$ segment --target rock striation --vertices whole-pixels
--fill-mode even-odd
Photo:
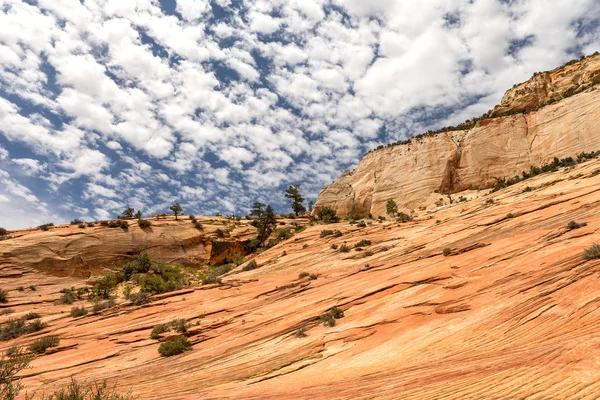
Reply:
[[[491,187],[498,177],[512,177],[533,166],[538,166],[556,157],[572,157],[583,151],[600,150],[600,55],[596,55],[558,69],[536,75],[530,80],[507,91],[500,105],[493,110],[492,115],[500,117],[479,120],[472,129],[446,132],[412,139],[408,144],[386,147],[366,154],[354,170],[344,172],[337,181],[323,189],[315,204],[315,211],[325,207],[332,207],[342,216],[357,213],[365,215],[371,213],[376,216],[386,214],[385,205],[389,199],[394,199],[401,209],[408,210],[430,206],[442,195],[460,192],[468,189],[477,190]]]

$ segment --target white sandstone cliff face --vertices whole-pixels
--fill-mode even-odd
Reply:
[[[388,199],[394,199],[400,208],[406,210],[415,209],[424,204],[435,193],[445,194],[458,192],[469,189],[482,189],[492,186],[496,177],[511,177],[519,174],[533,165],[538,166],[557,157],[575,156],[584,151],[600,150],[600,85],[595,85],[577,94],[529,113],[482,120],[471,130],[448,132],[413,140],[408,144],[380,149],[367,154],[353,172],[346,172],[335,182],[325,188],[316,201],[315,210],[328,206],[334,208],[341,217],[353,213],[385,215],[385,206]],[[559,76],[554,80],[561,83],[561,92],[565,90],[565,80],[577,85],[588,82],[580,78],[593,79],[600,70],[600,56],[586,60],[585,71],[576,65],[564,67],[576,72],[576,78],[570,79],[562,68],[553,71],[544,79],[552,81],[552,74]],[[510,109],[509,100],[522,104],[531,100],[531,93],[522,89],[529,85],[525,83],[508,91],[502,104],[503,110]],[[546,84],[546,91],[555,93],[556,89]],[[514,93],[521,86],[520,97]]]

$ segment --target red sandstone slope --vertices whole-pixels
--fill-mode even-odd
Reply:
[[[36,338],[51,333],[61,337],[60,349],[35,359],[24,380],[27,390],[51,390],[65,384],[71,376],[92,381],[106,379],[144,399],[396,399],[401,398],[448,399],[594,399],[600,391],[600,261],[584,261],[583,249],[600,240],[600,160],[593,160],[568,170],[542,175],[490,195],[485,191],[468,194],[469,201],[418,215],[416,222],[401,224],[389,222],[358,228],[347,223],[313,227],[258,256],[258,270],[230,274],[221,286],[197,286],[161,297],[146,306],[132,307],[124,303],[99,315],[73,319],[67,314],[71,306],[53,306],[60,289],[81,282],[76,279],[27,274],[2,280],[2,286],[10,290],[10,306],[17,316],[31,310],[40,313],[50,326],[42,332],[0,344],[0,351],[15,343],[28,344]],[[153,327],[175,318],[186,318],[190,324],[189,338],[194,344],[194,350],[168,359],[158,356],[158,341],[148,338]],[[343,309],[346,315],[333,327],[324,327],[318,318],[335,305]],[[330,244],[355,243],[366,238],[373,242],[361,252],[339,253]],[[344,236],[320,238],[321,229],[340,229]],[[39,285],[37,291],[16,292],[15,288],[33,282]],[[575,230],[566,229],[569,221],[587,222],[588,226]],[[303,271],[318,274],[317,280],[297,277]],[[444,258],[442,249],[452,248],[452,254]],[[295,335],[304,326],[307,337]]]

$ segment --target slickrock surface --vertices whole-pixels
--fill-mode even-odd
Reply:
[[[119,305],[100,314],[74,319],[67,314],[71,306],[56,306],[51,303],[61,288],[77,283],[77,279],[26,274],[2,279],[2,286],[9,290],[10,303],[0,306],[14,308],[16,317],[28,311],[38,311],[49,325],[43,332],[0,343],[0,351],[15,343],[26,345],[42,335],[57,334],[62,342],[57,351],[35,358],[23,381],[28,391],[57,389],[72,377],[94,381],[105,379],[145,399],[596,399],[600,390],[600,260],[586,261],[582,256],[584,249],[600,240],[600,159],[554,173],[544,174],[489,195],[487,190],[467,193],[468,201],[417,214],[415,221],[401,224],[389,221],[360,228],[346,223],[314,226],[256,257],[259,269],[241,273],[241,267],[224,279],[224,284],[199,286],[162,296],[146,306],[133,307],[119,299]],[[160,342],[148,338],[153,327],[176,318],[186,318],[191,325],[187,335],[194,345],[193,351],[163,359],[157,351]],[[318,318],[336,305],[346,313],[333,328],[324,326]],[[342,253],[331,248],[332,243],[353,245],[364,238],[373,242],[362,250]],[[17,292],[14,288],[36,280],[38,291]],[[339,229],[344,236],[319,238],[324,229]],[[588,225],[572,231],[566,227],[571,219]],[[317,274],[317,279],[297,277],[302,271]],[[441,254],[446,247],[452,250],[448,257]],[[296,334],[303,327],[306,336]]]
[[[67,276],[88,277],[105,269],[119,269],[141,251],[146,252],[158,259],[173,263],[182,263],[188,265],[201,265],[207,261],[219,262],[236,251],[242,252],[244,242],[255,237],[255,229],[247,224],[235,224],[222,218],[199,218],[198,221],[203,225],[203,229],[196,229],[187,216],[180,217],[178,222],[170,216],[160,220],[151,219],[152,225],[144,230],[139,227],[136,220],[129,220],[129,229],[108,228],[97,223],[95,227],[81,229],[76,225],[68,225],[53,227],[45,232],[35,229],[14,232],[12,239],[0,242],[0,277],[12,267],[29,269],[58,276]],[[229,227],[231,231],[220,237],[215,233],[217,229],[225,229]]]
[[[412,139],[409,144],[380,149],[365,155],[354,171],[346,172],[335,182],[325,188],[318,197],[314,208],[332,207],[342,216],[354,213],[384,215],[386,202],[393,198],[401,209],[407,210],[430,206],[443,194],[490,187],[497,177],[512,177],[533,166],[539,166],[555,157],[574,157],[583,151],[600,150],[600,85],[591,86],[600,76],[600,54],[572,65],[539,75],[507,92],[502,103],[495,112],[512,112],[532,109],[581,85],[589,87],[582,92],[526,114],[517,114],[478,121],[473,129],[441,133],[433,136]]]

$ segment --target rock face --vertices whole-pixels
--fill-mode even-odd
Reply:
[[[600,158],[557,172],[540,175],[495,193],[430,212],[416,212],[415,221],[401,224],[389,220],[359,228],[346,222],[313,226],[254,257],[259,268],[242,272],[243,265],[223,278],[222,285],[195,285],[180,291],[154,296],[149,304],[136,307],[118,295],[116,307],[74,319],[68,315],[72,306],[92,308],[86,300],[70,305],[53,305],[61,288],[84,284],[81,278],[48,276],[32,271],[2,277],[0,286],[8,292],[8,303],[0,305],[0,309],[11,308],[15,313],[0,316],[0,324],[31,311],[39,313],[48,326],[42,331],[0,343],[0,353],[15,345],[26,346],[46,334],[59,336],[60,346],[34,358],[31,369],[22,371],[24,392],[50,393],[68,384],[72,376],[79,381],[101,382],[105,379],[124,393],[130,390],[139,400],[236,399],[541,399],[597,399],[600,388],[598,350],[600,343],[600,260],[585,260],[583,251],[600,240]],[[177,318],[186,319],[192,350],[166,359],[158,354],[159,340],[149,338],[154,327]],[[335,320],[335,326],[325,326],[321,318],[335,306],[343,310],[344,317]],[[353,246],[363,240],[364,251],[339,252],[331,244]],[[322,229],[339,230],[342,236],[321,236]],[[577,229],[569,229],[569,220],[588,224]]]
[[[388,199],[394,199],[401,209],[409,210],[431,205],[434,198],[468,189],[481,189],[490,187],[497,177],[512,177],[533,166],[538,166],[556,157],[574,156],[583,151],[600,150],[600,86],[594,84],[600,75],[600,55],[547,73],[540,74],[508,91],[493,114],[498,115],[509,113],[507,116],[480,120],[473,129],[447,132],[411,140],[409,144],[384,148],[365,155],[354,171],[345,173],[335,182],[325,188],[316,201],[315,210],[331,206],[342,216],[354,213],[380,215],[386,215],[385,205]],[[562,97],[569,91],[576,94],[528,113],[519,112],[534,109],[554,98]]]
[[[220,237],[215,233],[217,229],[226,229],[226,220],[199,218],[204,229],[197,229],[187,217],[180,217],[178,222],[172,217],[158,220],[154,220],[149,228],[141,229],[135,220],[130,221],[129,229],[109,228],[98,224],[94,227],[81,229],[74,225],[54,227],[45,232],[39,230],[21,231],[15,232],[12,239],[0,242],[0,268],[7,266],[34,269],[39,272],[56,276],[88,277],[99,274],[104,269],[119,269],[141,252],[148,252],[152,257],[172,263],[180,263],[188,265],[201,265],[206,262],[219,263],[236,252],[244,254],[244,243],[255,236],[255,229],[249,226],[238,226],[224,237]]]

